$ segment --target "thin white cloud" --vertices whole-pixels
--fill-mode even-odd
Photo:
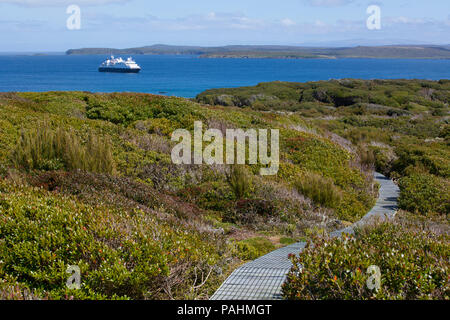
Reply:
[[[353,2],[355,0],[302,0],[305,2],[310,5],[314,6],[329,7],[343,6]]]
[[[266,21],[258,19],[250,18],[242,14],[212,12],[202,15],[189,15],[172,19],[166,19],[153,16],[141,17],[119,17],[102,14],[86,15],[85,27],[90,29],[105,27],[109,29],[117,28],[123,30],[143,29],[170,30],[221,30],[230,29],[253,30],[262,30],[270,24]]]
[[[13,4],[30,7],[42,7],[63,6],[67,6],[73,4],[87,6],[93,6],[128,2],[129,0],[0,0],[0,3]]]
[[[429,18],[411,18],[403,16],[399,16],[395,17],[387,17],[382,20],[384,26],[389,27],[395,27],[399,28],[404,27],[410,27],[410,28],[414,27],[418,28],[431,27],[444,27],[448,26],[449,20],[440,20]]]
[[[291,34],[306,35],[320,34],[324,35],[328,34],[332,35],[349,33],[349,35],[358,33],[361,38],[367,31],[366,25],[364,19],[352,20],[346,20],[340,19],[334,22],[329,22],[322,20],[301,21],[297,22],[287,18],[279,20],[270,20],[258,19],[238,13],[211,12],[206,14],[188,15],[172,19],[162,18],[154,16],[136,17],[121,17],[95,13],[93,14],[86,13],[84,16],[84,29],[93,31],[108,30],[132,31],[139,30],[153,30],[154,32],[177,31],[201,31],[201,30],[221,33],[234,30],[251,31],[258,32],[262,34],[273,34],[282,32],[288,28]],[[444,28],[448,29],[448,20],[436,20],[424,18],[409,18],[401,17],[389,17],[383,18],[382,22],[383,26],[382,30],[389,30],[389,34],[395,34],[397,30],[402,31],[406,28],[410,27],[419,28],[425,28],[429,30],[436,30]]]
[[[288,18],[283,19],[281,20],[281,24],[287,27],[293,26],[297,24],[292,20]]]
[[[55,40],[59,32],[64,32],[65,36],[82,34],[89,39],[103,39],[102,35],[109,34],[129,34],[134,36],[133,42],[126,41],[125,37],[119,36],[119,40],[111,40],[110,45],[128,47],[128,43],[138,44],[155,42],[186,43],[191,43],[195,41],[213,44],[234,43],[298,43],[331,41],[329,39],[386,39],[394,37],[398,39],[414,39],[425,42],[443,42],[443,35],[450,33],[450,19],[410,18],[402,16],[382,18],[382,30],[375,32],[367,31],[365,19],[343,20],[330,21],[323,19],[318,20],[314,19],[295,21],[287,17],[280,19],[260,19],[240,13],[220,12],[212,12],[201,14],[180,16],[176,18],[168,18],[146,15],[116,15],[104,10],[85,10],[83,14],[82,29],[80,33],[70,33],[65,29],[65,25],[51,20],[34,21],[30,23],[24,21],[0,21],[0,33],[4,35],[12,31],[16,34],[22,34],[29,39],[32,32],[48,35],[55,34]],[[88,42],[82,46],[92,45]]]
[[[394,24],[397,23],[403,24],[414,23],[421,23],[424,21],[421,19],[414,19],[403,16],[397,16],[399,17],[394,17],[386,19],[386,22],[389,22]]]
[[[324,22],[320,20],[316,20],[314,23],[315,26],[320,27],[324,27],[328,25]]]

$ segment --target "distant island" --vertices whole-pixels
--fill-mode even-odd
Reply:
[[[336,47],[312,47],[290,46],[266,45],[234,45],[213,47],[191,46],[175,46],[169,45],[157,44],[155,45],[124,49],[108,48],[90,48],[70,49],[66,51],[66,55],[85,55],[89,54],[118,55],[138,54],[151,55],[197,55],[201,58],[274,58],[297,59],[327,59],[350,58],[398,58],[421,59],[450,59],[450,45],[437,46],[427,45],[400,45],[378,46]]]

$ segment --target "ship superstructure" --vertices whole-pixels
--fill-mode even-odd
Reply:
[[[111,57],[102,63],[98,69],[98,71],[103,72],[109,72],[132,73],[138,73],[141,69],[139,65],[130,57],[126,60],[122,59],[121,57],[117,58],[116,59],[113,55]]]

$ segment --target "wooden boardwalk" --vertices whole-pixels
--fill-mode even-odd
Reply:
[[[273,251],[257,259],[247,263],[237,269],[231,274],[214,294],[210,300],[268,300],[281,299],[281,287],[292,265],[288,257],[289,254],[298,254],[305,246],[307,242],[299,242]],[[399,188],[390,179],[379,173],[375,173],[374,178],[380,185],[379,196],[375,205],[363,218],[351,226],[344,229],[332,232],[331,236],[339,237],[344,233],[354,233],[354,227],[361,226],[367,223],[374,217],[384,219],[393,217],[397,210],[397,201],[399,194]]]

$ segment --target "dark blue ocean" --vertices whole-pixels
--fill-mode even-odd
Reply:
[[[335,60],[319,59],[203,59],[196,56],[156,56],[134,55],[134,59],[143,68],[140,74],[127,74],[101,73],[97,71],[98,66],[107,57],[102,55],[91,55],[75,56],[55,55],[53,56],[0,56],[0,91],[40,91],[63,90],[79,90],[97,92],[119,92],[123,91],[152,93],[188,97],[194,97],[203,90],[211,88],[248,86],[263,82],[276,80],[301,82],[345,78],[375,79],[414,78],[439,80],[437,79],[450,79],[450,60],[373,59],[341,59]]]

